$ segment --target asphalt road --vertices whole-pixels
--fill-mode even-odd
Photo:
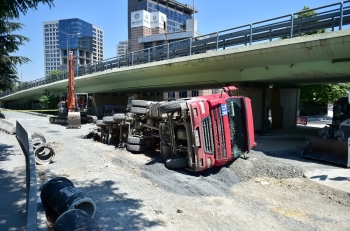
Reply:
[[[348,194],[313,182],[302,177],[303,169],[335,168],[337,167],[300,158],[300,150],[305,142],[305,134],[317,132],[317,128],[310,128],[285,130],[283,134],[275,131],[257,137],[258,147],[249,154],[247,159],[239,159],[227,166],[195,174],[185,171],[173,171],[165,168],[162,160],[156,153],[132,154],[123,149],[120,149],[83,138],[95,125],[83,125],[81,129],[67,129],[63,126],[50,124],[48,118],[13,112],[5,112],[6,117],[13,121],[18,120],[30,133],[41,132],[56,151],[56,156],[50,165],[37,165],[39,176],[38,183],[59,176],[64,176],[71,180],[78,189],[95,201],[97,209],[94,219],[104,230],[241,230],[343,230],[349,228],[350,200]],[[49,217],[48,223],[51,228],[55,217]]]

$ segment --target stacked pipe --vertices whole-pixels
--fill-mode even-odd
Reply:
[[[49,164],[52,160],[55,154],[55,153],[51,145],[48,144],[47,145],[45,137],[40,133],[36,132],[32,134],[32,145],[33,143],[34,154],[35,160],[37,164]]]
[[[95,203],[91,198],[87,197],[78,189],[74,185],[70,180],[64,177],[56,177],[47,182],[44,183],[42,187],[40,197],[43,204],[47,207],[56,212],[59,216],[55,222],[54,231],[72,230],[70,231],[81,230],[90,231],[101,230],[93,219],[95,213],[96,207]]]

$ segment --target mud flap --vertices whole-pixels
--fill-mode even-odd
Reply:
[[[68,128],[81,128],[81,117],[80,112],[68,112],[67,127]]]
[[[302,157],[333,163],[345,166],[349,168],[350,166],[350,137],[347,142],[339,141],[313,137],[308,137],[308,141],[301,154]]]

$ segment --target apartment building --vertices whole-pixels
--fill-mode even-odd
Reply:
[[[45,76],[49,75],[50,72],[54,70],[67,70],[67,62],[69,54],[69,51],[73,51],[75,58],[76,65],[85,65],[94,62],[100,61],[104,59],[104,31],[100,28],[77,18],[73,18],[71,19],[66,19],[43,22],[43,42],[44,58]]]

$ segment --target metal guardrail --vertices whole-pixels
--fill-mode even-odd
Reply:
[[[23,149],[26,156],[27,165],[26,173],[27,177],[26,186],[27,190],[26,207],[26,231],[36,231],[37,229],[37,185],[36,166],[33,149],[32,143],[31,134],[25,130],[21,124],[16,120],[16,134],[17,138]]]
[[[350,0],[345,1],[303,11],[245,25],[192,38],[186,39],[133,52],[121,57],[115,57],[83,66],[76,67],[74,72],[75,76],[81,76],[93,73],[142,64],[147,63],[204,53],[211,51],[215,51],[241,45],[250,45],[256,42],[267,41],[272,41],[273,39],[288,38],[321,29],[330,29],[331,31],[342,30],[343,26],[350,24]],[[13,91],[5,91],[0,96],[1,97],[20,91],[55,82],[67,79],[67,71],[63,71],[62,75],[58,75],[47,78],[46,77],[31,81]],[[308,17],[298,16],[311,11],[317,12],[313,17]]]

